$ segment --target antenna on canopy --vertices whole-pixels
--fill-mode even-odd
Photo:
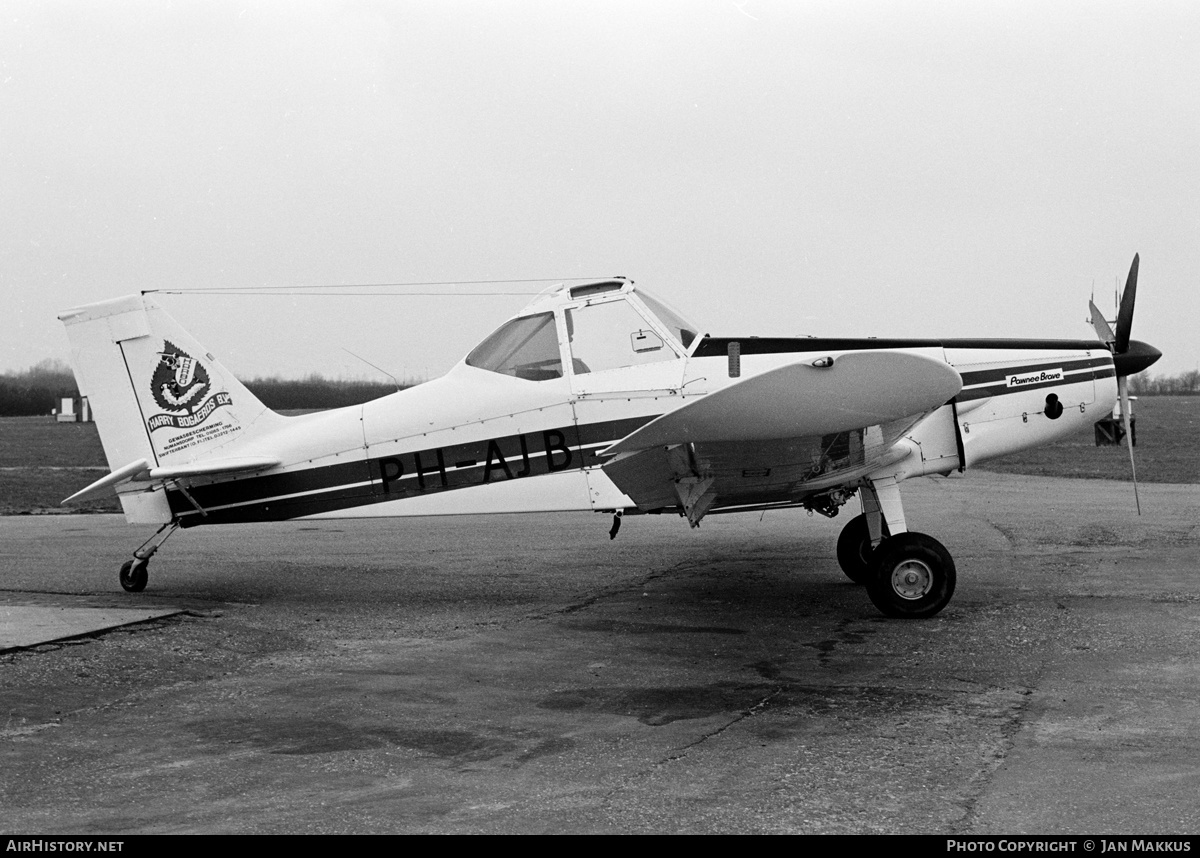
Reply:
[[[524,290],[507,288],[485,291],[463,291],[452,288],[460,286],[507,286],[511,284],[553,283],[552,289],[566,281],[577,281],[589,278],[540,278],[406,282],[267,285],[251,286],[166,287],[140,290],[142,295],[151,294],[244,296],[379,297],[407,298],[420,297],[476,297],[536,295],[541,293]],[[423,291],[395,291],[418,289]]]
[[[396,377],[357,354],[342,346],[342,350],[370,366],[376,370],[390,378],[395,383],[398,392],[404,389]]]

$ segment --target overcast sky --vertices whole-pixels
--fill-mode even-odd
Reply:
[[[0,0],[0,372],[68,354],[57,313],[72,306],[153,288],[247,287],[627,276],[675,305],[703,330],[725,335],[1084,336],[1088,297],[1107,311],[1136,251],[1142,260],[1134,335],[1166,353],[1155,370],[1174,374],[1200,366],[1200,4],[1192,2],[822,2],[739,0],[337,2]],[[439,376],[529,297],[327,297],[161,297],[162,304],[239,375],[371,375],[345,348],[399,376]],[[447,291],[538,291],[541,283],[437,287]]]

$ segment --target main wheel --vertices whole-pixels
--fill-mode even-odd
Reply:
[[[874,551],[871,545],[870,533],[865,514],[860,514],[847,523],[839,535],[837,546],[837,559],[842,570],[851,581],[858,584],[866,584],[871,577],[873,568],[871,558]],[[888,532],[886,522],[881,520],[883,536],[887,538]]]
[[[148,581],[148,560],[134,559],[124,563],[121,567],[119,575],[121,586],[128,592],[140,592],[144,590]]]
[[[871,558],[873,572],[867,584],[868,597],[886,616],[897,618],[926,618],[934,616],[948,604],[954,592],[956,581],[956,569],[949,552],[936,540],[924,534],[909,532],[884,539]]]

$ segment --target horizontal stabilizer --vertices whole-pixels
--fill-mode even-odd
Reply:
[[[157,467],[149,469],[149,479],[152,481],[227,474],[264,470],[277,466],[281,463],[279,459],[268,457],[230,457],[181,465]]]
[[[230,457],[186,464],[160,467],[151,467],[146,459],[140,459],[116,470],[62,501],[63,505],[93,498],[124,483],[133,482],[159,484],[178,479],[224,475],[265,470],[279,465],[281,460],[265,457]]]
[[[689,442],[751,441],[822,435],[866,427],[926,412],[945,404],[961,390],[963,380],[956,370],[940,360],[910,353],[881,351],[843,354],[824,367],[808,363],[792,364],[746,378],[659,417],[602,452],[606,456]]]
[[[116,470],[62,501],[61,505],[89,499],[104,493],[106,489],[113,488],[119,484],[130,480],[134,477],[149,470],[149,462],[145,459],[140,459]]]

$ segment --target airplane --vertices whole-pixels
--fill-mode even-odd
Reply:
[[[717,337],[706,333],[626,278],[552,286],[478,344],[444,376],[363,404],[299,416],[281,416],[266,407],[145,292],[63,312],[77,382],[92,404],[111,473],[64,500],[70,504],[115,491],[129,523],[161,525],[119,570],[120,584],[132,593],[147,587],[149,560],[176,528],[247,522],[584,510],[612,515],[611,538],[626,515],[676,513],[695,528],[710,514],[800,507],[832,518],[857,494],[862,510],[840,531],[836,555],[843,571],[888,618],[932,618],[949,603],[956,587],[956,563],[940,541],[909,529],[899,489],[906,478],[963,471],[988,459],[1049,442],[1089,426],[1127,395],[1126,378],[1158,360],[1160,351],[1130,337],[1138,267],[1135,255],[1114,332],[1092,304],[1095,339],[930,339]]]

